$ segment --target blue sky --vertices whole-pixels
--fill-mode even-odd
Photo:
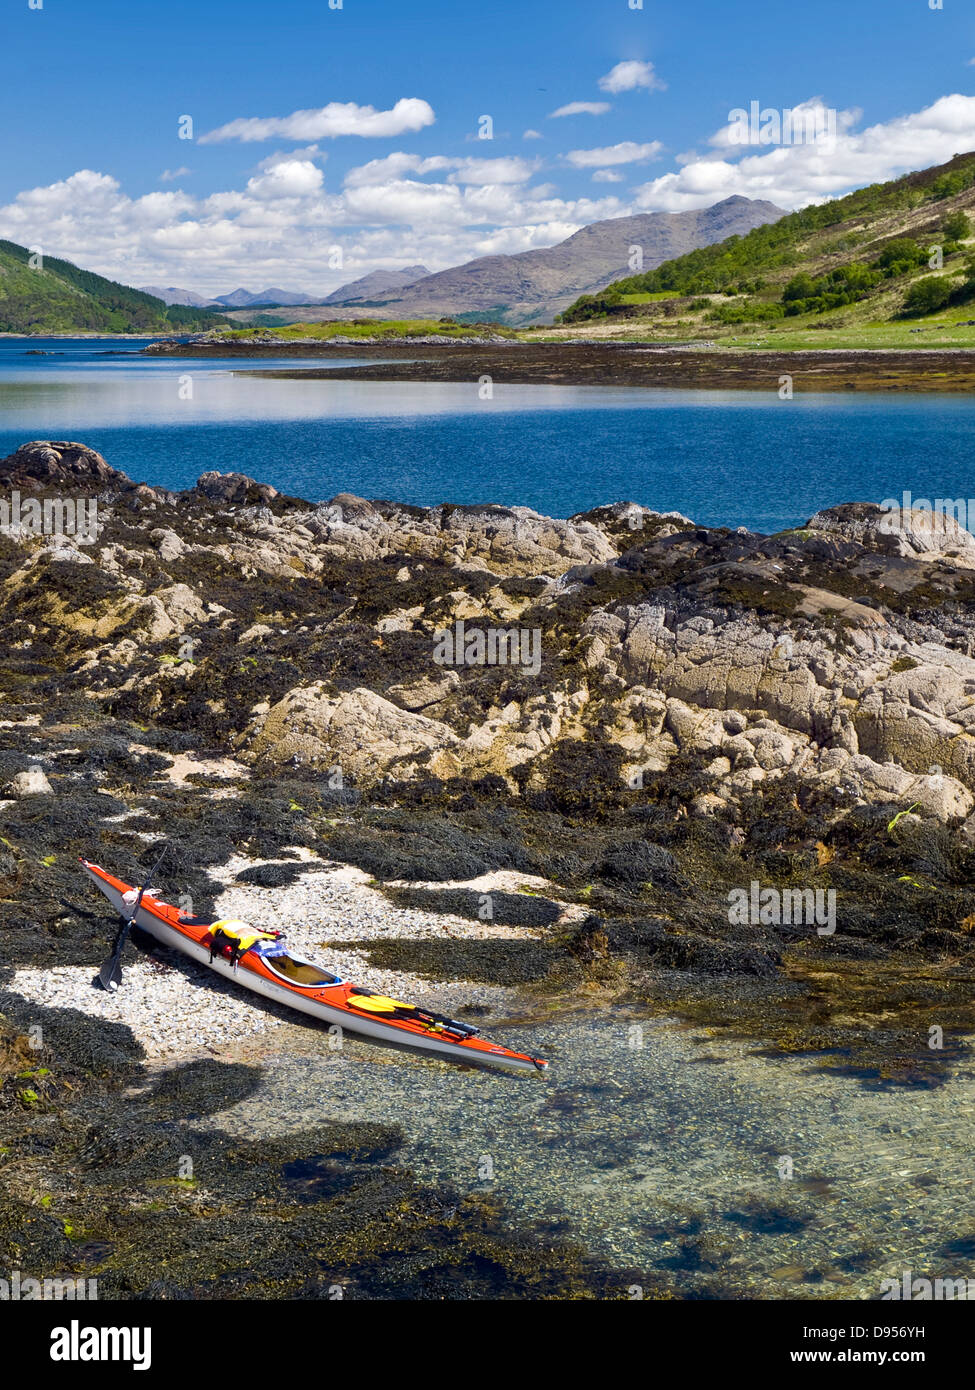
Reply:
[[[684,3],[620,0],[346,0],[334,11],[322,0],[44,0],[42,9],[7,0],[2,108],[6,136],[0,178],[0,234],[133,283],[180,284],[204,293],[271,284],[324,293],[371,268],[422,263],[436,269],[484,254],[552,244],[597,218],[704,206],[737,192],[795,207],[975,148],[975,17],[970,0],[864,0],[828,0],[792,5],[701,0]],[[828,151],[808,147],[728,149],[728,112],[757,100],[767,109],[816,101],[837,112],[838,138]],[[192,116],[194,139],[178,139],[179,117]],[[479,117],[492,117],[493,139],[477,139]],[[561,107],[591,107],[555,117]]]

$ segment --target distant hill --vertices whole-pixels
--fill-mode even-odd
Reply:
[[[623,276],[596,293],[584,294],[561,316],[565,324],[617,323],[623,328],[653,323],[654,332],[665,331],[669,319],[684,336],[700,331],[717,337],[751,331],[771,335],[810,329],[851,331],[950,309],[975,297],[975,232],[970,214],[975,214],[975,152],[936,166],[792,213],[739,237],[702,247],[637,274]],[[940,247],[941,265],[933,254]]]
[[[305,292],[291,291],[274,287],[270,287],[260,292],[253,292],[240,288],[228,294],[215,296],[215,302],[230,308],[244,308],[256,305],[288,306],[316,301]]]
[[[323,305],[348,304],[388,297],[392,292],[403,289],[430,275],[429,269],[421,264],[399,270],[389,270],[379,269],[341,287],[325,298],[317,302]]]
[[[591,223],[556,246],[508,255],[487,256],[416,280],[403,291],[359,300],[363,317],[390,319],[430,319],[450,315],[462,321],[494,320],[511,325],[548,322],[583,293],[598,290],[628,271],[632,247],[641,247],[643,267],[651,267],[688,250],[746,232],[783,216],[783,210],[768,202],[733,196],[709,208],[680,213],[651,213]],[[319,321],[343,316],[333,298],[317,307],[309,303],[279,316],[277,321]]]
[[[224,324],[225,319],[208,311],[188,306],[167,306],[162,299],[105,278],[56,257],[45,256],[40,267],[31,268],[32,252],[12,242],[0,240],[0,332],[17,333],[113,332],[149,334],[199,330]]]
[[[160,299],[167,305],[177,305],[203,308],[215,306],[219,302],[186,289],[177,287],[161,287],[148,285],[139,287],[140,291]]]
[[[417,265],[400,270],[379,269],[340,287],[325,298],[316,298],[306,293],[271,287],[257,293],[241,288],[224,295],[208,298],[186,289],[177,287],[142,286],[142,291],[160,298],[167,304],[235,311],[234,316],[237,321],[248,321],[250,311],[305,305],[313,306],[353,304],[388,296],[431,274],[426,266]]]

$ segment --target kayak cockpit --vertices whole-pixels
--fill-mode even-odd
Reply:
[[[292,956],[281,950],[259,952],[260,958],[269,969],[290,984],[305,988],[328,987],[342,983],[341,977],[332,974],[316,964]]]

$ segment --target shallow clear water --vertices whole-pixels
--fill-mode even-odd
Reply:
[[[557,1238],[571,1240],[649,1289],[660,1280],[684,1292],[774,1298],[879,1298],[885,1278],[975,1278],[975,1217],[971,1213],[973,1173],[969,1140],[975,1104],[975,1079],[969,1066],[956,1067],[946,1085],[933,1091],[870,1088],[854,1078],[818,1069],[812,1059],[760,1057],[755,1043],[701,1036],[700,1031],[656,1020],[642,1024],[642,1047],[633,1047],[632,1015],[610,1011],[538,1027],[493,1030],[512,1045],[543,1053],[553,1060],[548,1076],[511,1077],[450,1067],[347,1037],[342,1053],[331,1052],[314,1028],[289,1028],[262,1052],[263,1081],[254,1095],[208,1121],[215,1127],[254,1137],[352,1119],[402,1126],[407,1143],[390,1161],[468,1192],[490,1192],[516,1217],[544,1223]],[[792,1178],[779,1175],[783,1159],[792,1160]]]
[[[801,394],[783,403],[772,386],[767,392],[686,391],[605,387],[495,386],[493,401],[480,401],[476,384],[261,380],[232,371],[323,364],[323,359],[253,359],[245,363],[139,357],[135,341],[0,340],[0,454],[31,438],[74,438],[90,445],[132,477],[176,489],[190,486],[204,470],[243,471],[315,502],[345,491],[417,504],[495,502],[526,505],[560,517],[614,500],[629,499],[660,510],[676,509],[705,524],[741,525],[768,532],[799,524],[822,506],[855,500],[880,502],[908,490],[916,497],[975,497],[975,474],[971,446],[975,401],[955,396]],[[28,356],[36,348],[64,356]]]

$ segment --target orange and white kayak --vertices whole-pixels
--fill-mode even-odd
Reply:
[[[163,945],[171,947],[258,994],[315,1017],[330,1026],[470,1064],[498,1067],[511,1071],[546,1071],[546,1060],[522,1053],[480,1037],[472,1026],[368,990],[291,953],[282,934],[229,919],[210,922],[192,916],[145,891],[133,923]],[[140,890],[116,878],[97,865],[82,858],[82,867],[120,915],[128,918]]]

